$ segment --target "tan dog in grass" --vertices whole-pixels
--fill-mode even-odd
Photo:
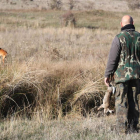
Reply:
[[[4,63],[5,57],[7,56],[7,52],[4,50],[0,48],[0,56],[2,57],[3,65]]]
[[[104,108],[104,114],[109,113],[107,112],[112,113],[115,111],[109,109],[110,101],[113,90],[113,87],[108,87],[107,92],[105,92],[105,95],[103,99],[103,104],[96,110],[99,110],[103,108]]]

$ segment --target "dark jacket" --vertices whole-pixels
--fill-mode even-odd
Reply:
[[[139,36],[140,35],[139,33],[135,31],[135,29],[134,25],[130,24],[128,24],[121,29],[121,33],[115,37],[112,43],[112,44],[109,55],[106,69],[105,73],[105,77],[109,77],[109,76],[114,74],[115,73],[116,78],[116,83],[120,82],[124,82],[131,79],[135,79],[139,78],[139,70],[140,66],[137,62],[135,63],[131,63],[130,65],[130,61],[132,62],[133,59],[126,59],[129,58],[134,57],[134,61],[137,61],[135,54],[135,42],[138,42],[134,40],[138,38],[135,36]],[[125,45],[121,42],[123,42],[123,39],[125,39],[127,43],[126,44],[128,45]],[[135,68],[135,71],[130,71],[130,69],[133,69]],[[134,48],[134,51],[131,51],[130,48]],[[127,73],[132,72],[128,77]],[[137,76],[133,76],[136,74],[137,72]],[[133,41],[132,39],[133,37]],[[134,45],[132,45],[133,43]],[[138,55],[140,55],[139,53]],[[122,64],[123,62],[123,66]],[[129,70],[128,68],[129,66]],[[126,51],[127,50],[129,51]],[[131,68],[130,67],[131,65]]]

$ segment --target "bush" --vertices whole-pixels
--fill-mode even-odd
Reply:
[[[58,10],[60,10],[62,6],[62,4],[61,0],[52,0],[51,4],[50,5],[51,9]]]
[[[140,4],[139,0],[128,0],[127,3],[128,1],[128,5],[129,9],[133,10],[138,9],[140,8]]]
[[[69,0],[69,9],[72,10],[73,9],[75,4],[74,0]]]
[[[75,27],[76,21],[74,15],[71,11],[69,11],[65,13],[62,17],[61,22],[62,26],[67,27],[67,26],[70,27]]]

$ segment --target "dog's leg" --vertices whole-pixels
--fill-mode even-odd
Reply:
[[[99,111],[100,109],[104,108],[104,107],[103,103],[97,110]]]
[[[4,65],[5,57],[7,56],[3,55],[3,63]]]

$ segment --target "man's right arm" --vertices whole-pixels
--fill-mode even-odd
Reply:
[[[108,85],[108,79],[110,75],[114,74],[115,70],[116,71],[118,64],[120,56],[121,48],[120,42],[117,36],[116,36],[113,41],[111,47],[110,52],[108,58],[107,66],[105,72],[105,84]]]

